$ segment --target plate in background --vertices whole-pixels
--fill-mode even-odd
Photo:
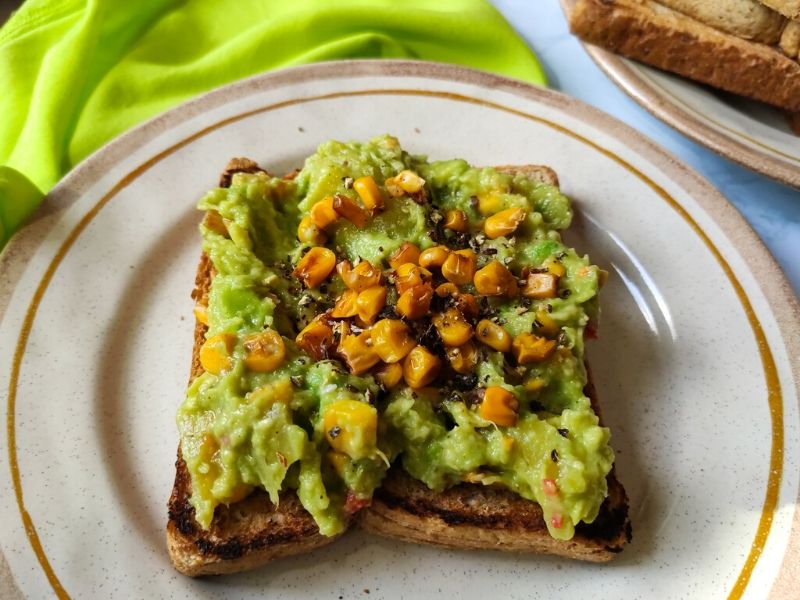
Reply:
[[[652,114],[700,144],[745,167],[800,189],[800,136],[792,131],[786,113],[768,105],[724,92],[625,58],[594,45],[581,42],[598,65],[621,89]],[[570,5],[573,0],[561,0],[563,7]]]

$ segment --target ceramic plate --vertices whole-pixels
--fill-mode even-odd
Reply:
[[[48,197],[41,212],[5,249],[0,270],[0,386],[7,391],[7,427],[0,436],[3,463],[0,486],[3,597],[216,597],[326,598],[517,597],[692,598],[789,597],[797,590],[800,555],[798,401],[798,307],[777,266],[742,219],[706,181],[625,125],[571,98],[501,78],[451,66],[405,62],[353,62],[322,64],[260,76],[211,93],[163,115],[115,141],[78,166]],[[607,425],[612,429],[619,477],[630,495],[634,540],[610,565],[598,566],[554,558],[486,552],[446,551],[385,540],[357,532],[313,554],[284,560],[247,574],[201,580],[189,580],[172,570],[165,546],[166,501],[171,490],[177,439],[174,414],[186,387],[192,341],[191,289],[200,248],[196,203],[231,156],[250,156],[277,174],[295,167],[325,139],[362,140],[385,132],[396,134],[408,150],[435,158],[463,157],[475,164],[547,164],[558,170],[564,191],[574,199],[577,216],[568,241],[610,271],[600,337],[589,353]]]
[[[590,44],[583,44],[589,55],[617,85],[637,102],[654,115],[697,142],[741,165],[800,189],[800,136],[792,131],[785,113],[768,105],[723,92],[622,57]]]

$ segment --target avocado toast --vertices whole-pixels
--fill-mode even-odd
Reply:
[[[295,178],[273,179],[248,160],[230,164],[221,182],[232,187],[213,191],[202,200],[204,247],[195,293],[198,319],[191,385],[178,414],[181,441],[168,528],[169,548],[177,569],[189,575],[232,572],[321,545],[345,530],[357,513],[366,529],[406,539],[458,547],[482,547],[552,553],[590,560],[608,560],[630,536],[625,494],[613,475],[613,451],[584,390],[588,380],[583,363],[583,331],[594,327],[597,311],[596,292],[604,273],[562,243],[557,231],[570,225],[571,209],[551,170],[542,167],[474,169],[461,160],[432,163],[405,153],[394,138],[385,136],[364,144],[324,143]]]

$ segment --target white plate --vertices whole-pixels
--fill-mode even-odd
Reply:
[[[800,137],[791,130],[786,114],[768,105],[723,92],[619,56],[590,44],[583,44],[588,53],[608,76],[632,98],[654,115],[697,142],[741,165],[800,189]]]
[[[8,429],[0,437],[5,462],[0,477],[0,540],[8,564],[0,595],[42,597],[55,593],[79,597],[368,597],[510,597],[658,597],[733,598],[791,594],[799,582],[791,569],[800,556],[798,526],[798,308],[776,265],[736,212],[699,176],[623,124],[573,99],[498,77],[445,65],[402,62],[352,62],[315,65],[257,77],[210,93],[132,131],[86,160],[53,191],[37,218],[11,241],[0,267],[0,386],[8,391]],[[197,202],[230,156],[250,156],[279,174],[296,166],[324,139],[365,139],[383,132],[393,132],[410,151],[441,159],[461,155],[476,164],[549,164],[559,172],[564,191],[574,198],[578,216],[569,240],[613,273],[603,296],[602,338],[590,350],[601,402],[618,454],[618,474],[630,497],[635,540],[611,565],[599,566],[541,557],[484,552],[444,551],[383,540],[358,532],[311,555],[284,560],[251,573],[217,579],[189,580],[172,570],[165,548],[164,529],[177,440],[174,412],[184,393],[192,342],[191,291],[199,247]]]

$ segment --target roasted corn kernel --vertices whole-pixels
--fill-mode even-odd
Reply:
[[[503,236],[507,236],[514,232],[526,216],[526,210],[519,208],[511,208],[499,212],[487,218],[484,224],[484,231],[487,237],[494,239]]]
[[[370,213],[374,214],[384,208],[384,199],[373,177],[369,176],[364,176],[356,179],[353,183],[353,187]]]
[[[509,333],[500,325],[484,318],[477,325],[475,331],[476,338],[484,344],[498,351],[505,353],[510,352],[512,345],[512,339]]]
[[[538,299],[554,298],[557,294],[558,278],[550,272],[545,273],[530,273],[527,278],[525,285],[522,291],[522,295],[529,298]]]
[[[499,191],[492,191],[489,192],[478,194],[478,211],[483,215],[490,215],[498,212],[503,209],[504,201],[501,195],[503,193]]]
[[[459,293],[459,288],[455,284],[448,282],[436,286],[435,292],[438,297],[444,298],[454,296]]]
[[[469,341],[459,347],[447,348],[446,355],[451,366],[456,372],[463,374],[471,373],[477,365],[479,354],[476,347],[472,341]]]
[[[403,378],[403,368],[400,362],[385,364],[375,371],[375,378],[386,390],[391,389],[397,386]]]
[[[197,458],[203,463],[205,468],[199,469],[196,475],[197,479],[196,484],[201,485],[210,489],[218,479],[221,471],[218,460],[218,452],[220,448],[219,442],[214,435],[210,433],[206,433],[203,437],[198,452]],[[222,503],[229,504],[237,502],[243,499],[252,491],[252,487],[242,482],[238,482],[227,491],[226,495],[217,498]]]
[[[426,181],[414,172],[409,170],[403,170],[395,176],[387,179],[385,185],[390,194],[396,197],[404,195],[404,193],[411,194],[417,194],[423,187]]]
[[[432,267],[437,268],[441,267],[451,252],[448,247],[441,245],[437,245],[422,251],[419,258],[419,264],[421,267],[430,268]]]
[[[337,214],[349,221],[359,228],[363,228],[367,224],[370,214],[349,197],[341,194],[336,194],[333,199],[333,207]]]
[[[327,241],[327,237],[323,230],[315,224],[311,217],[307,216],[302,219],[298,227],[297,236],[298,240],[303,243],[321,245]]]
[[[358,291],[348,289],[341,294],[337,300],[331,313],[331,316],[335,318],[347,318],[355,316],[357,313],[357,301],[359,293]]]
[[[332,450],[326,453],[326,459],[340,477],[344,477],[349,458],[346,454]]]
[[[523,386],[526,392],[533,395],[537,394],[545,387],[546,383],[542,378],[534,377],[529,379],[524,382]]]
[[[534,362],[539,362],[547,359],[553,352],[556,346],[556,342],[545,338],[539,337],[531,333],[522,333],[515,338],[512,343],[512,351],[517,360],[518,364],[522,365]]]
[[[300,349],[304,351],[312,358],[317,361],[327,359],[330,353],[333,345],[334,333],[332,327],[324,320],[320,317],[317,317],[300,332],[295,339],[295,341]]]
[[[462,285],[470,283],[475,275],[477,260],[475,252],[469,249],[463,249],[450,253],[442,265],[441,270],[442,274],[448,281],[457,285]]]
[[[203,225],[207,228],[215,232],[224,237],[228,237],[228,230],[222,217],[216,210],[208,210],[203,220]]]
[[[558,324],[544,307],[541,307],[535,311],[535,325],[538,332],[547,336],[554,336],[558,333],[560,328]]]
[[[313,223],[320,229],[324,229],[338,220],[339,214],[333,209],[333,196],[328,196],[325,198],[315,203],[310,210],[309,215]]]
[[[395,286],[397,290],[398,294],[402,294],[409,289],[418,286],[428,283],[432,280],[432,276],[431,272],[424,268],[410,263],[405,263],[397,268]]]
[[[414,320],[423,317],[428,313],[433,294],[432,288],[430,284],[423,284],[409,288],[401,294],[397,302],[396,309],[397,313],[408,319]]]
[[[197,321],[202,324],[207,326],[209,325],[208,316],[207,306],[199,304],[194,306],[193,311]]]
[[[410,334],[408,326],[400,320],[386,319],[382,319],[376,323],[371,329],[371,336],[373,347],[383,361],[387,363],[395,363],[403,359],[411,350],[416,344]]]
[[[302,281],[307,288],[315,288],[327,278],[333,270],[335,266],[336,258],[332,250],[322,247],[313,247],[301,258],[293,272],[293,275]]]
[[[402,265],[408,263],[417,264],[420,256],[420,249],[415,245],[409,242],[403,242],[391,255],[388,260],[389,263],[392,268],[397,269]]]
[[[434,381],[440,370],[442,361],[423,346],[417,345],[409,353],[405,358],[403,365],[403,375],[406,382],[411,388],[419,388],[424,387],[430,384]]]
[[[205,371],[216,375],[231,369],[233,365],[231,357],[236,341],[236,335],[229,333],[221,333],[208,338],[202,345],[200,351],[200,361],[201,365]]]
[[[265,412],[274,404],[277,403],[288,405],[293,398],[294,393],[291,381],[288,377],[284,377],[258,387],[247,394],[245,398],[249,403],[257,405],[259,409]]]
[[[243,343],[245,351],[244,363],[249,370],[257,372],[272,372],[282,365],[286,357],[286,351],[283,339],[279,333],[272,329],[265,329],[264,331],[245,337]]]
[[[380,358],[372,346],[370,332],[365,331],[358,335],[349,335],[341,339],[338,348],[338,352],[346,363],[352,374],[357,375],[363,374],[379,362]]]
[[[479,314],[480,310],[478,302],[474,295],[469,293],[459,293],[454,296],[454,305],[467,320],[476,319]]]
[[[351,266],[349,261],[342,261],[336,267],[338,272],[346,286],[350,289],[360,292],[368,288],[380,285],[381,279],[381,271],[368,261],[365,260],[360,262],[354,267]]]
[[[358,293],[357,304],[357,315],[364,324],[371,324],[379,313],[384,307],[386,302],[387,292],[386,288],[382,286],[373,286]]]
[[[469,224],[467,216],[464,211],[455,209],[457,210],[448,210],[445,215],[444,227],[453,231],[462,233],[468,231]]]
[[[327,441],[335,451],[341,452],[354,459],[366,458],[373,455],[377,442],[377,412],[376,408],[365,402],[349,399],[335,401],[324,407],[323,425]]]
[[[493,260],[474,274],[474,284],[476,289],[479,294],[489,296],[504,296],[511,297],[517,294],[518,290],[518,285],[517,280],[509,270],[497,260]]]
[[[472,337],[473,333],[472,327],[464,318],[460,311],[455,308],[450,308],[441,313],[433,315],[432,321],[438,332],[441,339],[446,346],[460,346],[466,343]]]
[[[491,386],[485,389],[484,397],[480,405],[479,412],[481,417],[494,423],[501,426],[512,426],[516,424],[518,416],[519,403],[515,395],[502,387],[496,386]]]
[[[554,257],[551,257],[544,261],[543,267],[547,269],[550,273],[559,278],[564,276],[566,273],[566,269],[564,265],[560,261],[560,260]]]

